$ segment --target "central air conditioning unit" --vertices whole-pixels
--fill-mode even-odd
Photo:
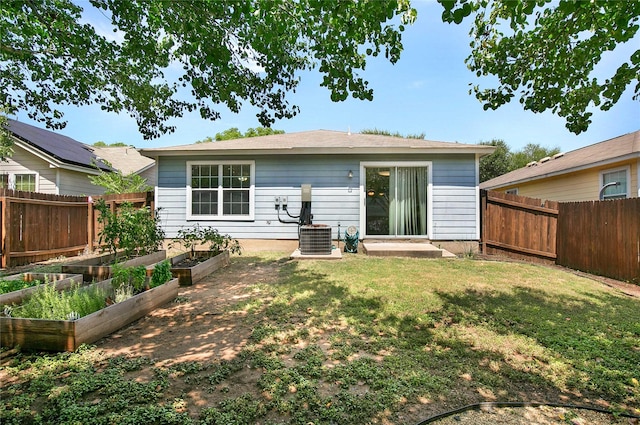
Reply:
[[[331,226],[324,224],[313,224],[309,225],[304,225],[300,226],[300,255],[331,255],[332,248],[331,231]]]

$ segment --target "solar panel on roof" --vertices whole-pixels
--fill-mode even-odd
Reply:
[[[63,162],[89,168],[95,168],[94,163],[104,170],[111,170],[111,168],[101,162],[97,162],[97,157],[83,144],[69,137],[60,134],[11,119],[8,119],[6,128],[17,137],[42,151]]]

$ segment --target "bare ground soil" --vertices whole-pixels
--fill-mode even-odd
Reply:
[[[179,294],[180,302],[169,303],[140,320],[99,342],[98,347],[109,355],[121,355],[144,356],[154,359],[155,366],[166,367],[176,363],[192,361],[203,362],[213,362],[233,359],[248,343],[252,330],[241,311],[233,310],[233,305],[257,296],[250,291],[253,284],[275,282],[278,274],[279,263],[236,264],[219,271],[190,287],[182,287]],[[469,411],[431,422],[437,424],[568,424],[631,424],[635,421],[590,411],[567,412],[564,408],[527,407],[523,408],[488,408]],[[187,410],[196,418],[200,409],[215,405],[222,400],[252,392],[259,397],[256,384],[261,374],[260,370],[248,369],[234,375],[233,384],[226,383],[217,391],[203,391],[196,386],[179,385],[170,389],[167,399],[188,395]],[[441,400],[420,400],[414,404],[407,404],[403,412],[393,418],[380,418],[375,422],[387,424],[419,424],[427,418],[463,406],[479,399],[492,400],[492,394],[479,395],[475,389],[461,387],[457,399]],[[545,397],[541,394],[531,393],[531,397],[538,400]],[[149,379],[143,372],[135,379]]]
[[[276,281],[280,263],[249,263],[241,262],[221,270],[190,287],[181,287],[177,301],[169,303],[141,319],[98,342],[96,346],[108,356],[144,356],[152,359],[155,367],[165,367],[184,362],[217,362],[221,360],[231,360],[247,346],[252,329],[245,319],[243,312],[232,308],[235,304],[258,296],[250,290],[255,283],[271,283]],[[543,407],[523,407],[519,408],[495,408],[475,409],[430,422],[438,425],[451,424],[506,424],[510,425],[527,424],[638,424],[637,419],[615,418],[610,415],[590,411]],[[217,391],[205,391],[197,385],[189,385],[181,380],[175,380],[178,384],[167,389],[166,400],[181,397],[187,401],[185,408],[193,417],[198,417],[198,412],[203,408],[217,405],[220,401],[247,393],[255,393],[255,398],[260,397],[256,384],[261,374],[261,370],[247,369],[233,375],[233,383],[223,383]],[[494,398],[492,394],[478,394],[475,388],[466,389],[462,384],[456,397],[445,400],[420,400],[412,405],[408,403],[399,415],[383,415],[374,422],[385,424],[421,424],[425,419],[480,400],[489,401]],[[132,380],[147,381],[153,379],[152,372],[148,367],[131,373]],[[531,390],[531,397],[538,400],[546,397]],[[631,287],[630,296],[640,295],[640,290]],[[514,389],[514,393],[526,393],[528,389]],[[602,282],[616,287],[616,281]],[[269,420],[287,419],[270,417]],[[332,388],[322,388],[323,392]],[[630,289],[622,285],[622,289]]]

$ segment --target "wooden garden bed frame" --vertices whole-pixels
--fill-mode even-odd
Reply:
[[[0,317],[0,342],[3,347],[14,347],[19,345],[22,349],[52,351],[74,351],[83,343],[92,343],[112,333],[176,298],[178,294],[179,280],[175,278],[162,285],[150,289],[121,302],[109,306],[96,312],[73,321],[65,320],[51,320],[22,318]],[[106,287],[111,286],[111,279],[94,284]]]
[[[2,277],[1,280],[23,280],[29,282],[36,280],[49,283],[55,283],[56,290],[62,290],[70,288],[74,284],[83,285],[83,277],[81,274],[49,273],[32,273],[28,272],[19,274]],[[33,294],[37,290],[40,285],[34,286],[3,294],[0,294],[0,305],[5,305],[18,304]]]

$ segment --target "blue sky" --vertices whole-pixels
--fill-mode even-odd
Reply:
[[[467,69],[464,60],[469,54],[469,21],[458,25],[446,24],[441,21],[441,6],[433,1],[413,1],[419,15],[416,23],[408,27],[403,36],[404,50],[398,63],[392,65],[383,58],[370,58],[363,76],[374,90],[374,101],[361,101],[353,99],[338,103],[331,102],[328,90],[319,86],[322,77],[315,72],[304,73],[298,91],[289,97],[289,102],[300,106],[301,112],[294,119],[276,121],[273,127],[289,133],[319,129],[358,132],[364,129],[376,128],[404,134],[424,133],[429,140],[476,143],[501,138],[515,151],[530,142],[549,147],[559,146],[565,152],[640,129],[640,102],[633,100],[630,88],[612,109],[606,112],[595,110],[589,130],[579,135],[572,134],[564,127],[564,120],[550,113],[536,114],[523,110],[517,100],[494,111],[484,111],[480,102],[468,93],[470,83],[488,87]],[[233,127],[243,130],[259,126],[254,108],[246,105],[238,115],[221,108],[223,118],[214,122],[202,120],[198,114],[190,114],[171,122],[177,126],[176,132],[153,140],[144,140],[138,131],[135,120],[124,114],[105,113],[95,106],[63,108],[68,125],[60,133],[89,144],[99,140],[109,143],[122,142],[142,148],[189,144]],[[628,55],[640,46],[640,36],[616,50]],[[619,64],[613,54],[603,60],[602,69]],[[24,112],[17,119],[39,126],[44,124],[31,122]]]

